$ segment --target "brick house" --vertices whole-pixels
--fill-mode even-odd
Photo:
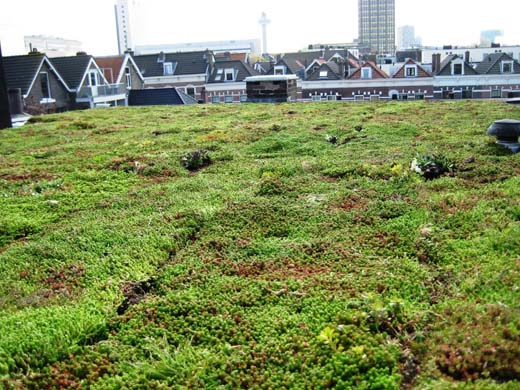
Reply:
[[[213,70],[209,78],[205,88],[206,103],[232,103],[245,102],[247,99],[245,78],[259,74],[253,68],[243,61],[233,61],[217,61],[214,65]]]
[[[196,52],[162,53],[151,55],[144,55],[134,56],[133,58],[141,73],[144,79],[144,88],[156,88],[175,87],[181,89],[188,95],[200,101],[205,101],[204,91],[204,87],[212,71],[215,62],[213,54],[210,50]]]
[[[114,105],[126,105],[126,91],[123,85],[110,84],[106,79],[102,71],[97,64],[92,56],[83,53],[79,53],[75,56],[51,58],[50,61],[65,81],[71,92],[72,109],[78,109],[93,108],[97,106]]]
[[[97,57],[94,59],[102,71],[105,78],[110,84],[124,84],[126,90],[128,91],[132,89],[143,89],[144,85],[144,79],[137,65],[130,54],[126,53],[127,54],[119,56]]]
[[[38,114],[65,111],[71,108],[70,94],[71,92],[67,84],[50,61],[44,54],[36,53],[32,53],[27,55],[4,57],[4,66],[7,86],[10,98],[10,103],[13,112],[18,110],[13,107],[21,105],[17,101],[21,99],[22,110],[32,115]]]

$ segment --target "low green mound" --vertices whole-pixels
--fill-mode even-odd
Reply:
[[[102,109],[40,117],[21,129],[0,131],[0,385],[6,388],[82,388],[327,389],[517,389],[520,383],[520,157],[498,147],[484,132],[493,120],[520,117],[520,109],[497,102],[460,101],[351,104],[230,105]]]

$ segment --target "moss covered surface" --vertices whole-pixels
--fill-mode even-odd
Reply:
[[[517,389],[520,383],[520,157],[498,148],[484,131],[496,119],[520,117],[520,109],[495,102],[462,101],[441,103],[234,105],[103,109],[39,117],[22,129],[0,131],[0,384],[7,388],[127,388],[400,389]],[[415,157],[437,155],[454,166],[437,180],[427,180],[409,169]],[[207,151],[211,160],[198,170],[187,171],[180,159],[196,149]]]

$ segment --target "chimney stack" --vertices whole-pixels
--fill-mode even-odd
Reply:
[[[440,53],[437,53],[432,55],[432,73],[433,75],[437,74],[440,70],[440,65],[441,61],[440,60],[441,56]]]
[[[470,52],[469,50],[465,52],[465,62],[470,63]]]

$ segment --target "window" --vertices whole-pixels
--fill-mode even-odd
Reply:
[[[452,64],[452,75],[463,75],[463,64],[461,63],[454,63],[456,64]]]
[[[417,66],[415,65],[406,65],[405,68],[405,77],[417,77]]]
[[[164,75],[173,75],[174,71],[173,68],[173,64],[169,62],[165,63],[164,62],[163,65]]]
[[[371,79],[372,77],[372,69],[367,67],[366,67],[361,69],[361,78],[364,79]]]
[[[493,89],[491,92],[491,98],[501,98],[501,90],[499,89]]]
[[[196,93],[196,89],[193,87],[186,87],[185,92],[186,90],[186,94],[194,98],[195,98]]]
[[[170,62],[164,62],[163,65],[164,75],[173,75],[173,64]]]
[[[240,95],[240,102],[242,103],[246,103],[247,101],[247,95]]]
[[[513,73],[513,61],[502,61],[501,66],[501,73]]]
[[[132,78],[131,74],[130,69],[131,68],[127,67],[125,69],[125,75],[127,87],[130,89],[132,88]]]
[[[311,101],[321,101],[321,95],[312,95],[311,99],[313,100]]]
[[[283,66],[275,66],[274,69],[274,75],[285,75],[285,66],[281,65]]]
[[[337,100],[337,96],[335,95],[327,95],[327,100],[330,101],[335,101]]]
[[[226,95],[225,98],[225,103],[233,103],[233,96],[229,95]]]
[[[328,78],[328,71],[320,71],[319,74],[320,79],[326,78],[324,79]]]
[[[211,98],[211,102],[214,104],[220,103],[220,97],[218,96],[214,96]]]
[[[415,95],[415,99],[418,100],[424,100],[424,95],[425,97],[424,93],[416,93]]]
[[[96,86],[99,84],[98,80],[98,73],[95,71],[90,71],[89,74],[89,85],[92,86]]]
[[[42,95],[42,98],[46,99],[50,99],[51,97],[50,90],[50,86],[48,74],[47,72],[41,72],[40,75],[40,79]]]
[[[234,69],[225,69],[225,81],[234,81],[235,79],[235,73]]]

